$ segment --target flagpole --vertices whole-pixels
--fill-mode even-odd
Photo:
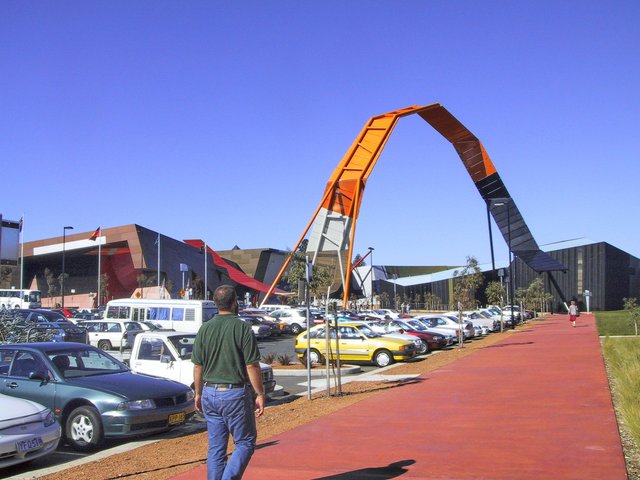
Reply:
[[[204,256],[205,254],[204,263],[205,270],[204,272],[205,284],[204,295],[204,299],[207,300],[208,298],[208,283],[207,262],[207,245],[205,241],[204,244]]]
[[[158,249],[157,270],[157,279],[158,295],[160,295],[160,247],[161,249],[160,242],[160,234],[158,233],[157,241],[158,245]]]
[[[101,303],[101,255],[101,243],[102,243],[100,238],[102,233],[100,227],[100,234],[97,239],[98,241],[98,280],[97,284],[98,286],[96,307],[99,307]]]
[[[20,258],[21,256],[20,279],[20,289],[24,289],[23,277],[24,279],[24,213],[21,218],[20,225],[20,233],[21,251]]]

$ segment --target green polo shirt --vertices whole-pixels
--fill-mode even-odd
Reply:
[[[192,363],[203,366],[203,382],[226,384],[249,383],[245,365],[260,361],[260,355],[256,340],[250,325],[240,319],[234,314],[219,314],[201,326],[196,336],[192,354]]]

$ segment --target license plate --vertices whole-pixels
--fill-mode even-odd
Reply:
[[[21,453],[41,448],[44,444],[44,443],[41,437],[33,437],[33,438],[16,442],[16,447],[17,451]]]
[[[184,422],[186,418],[186,416],[185,412],[181,412],[179,413],[173,414],[168,417],[168,424],[171,425],[179,424]]]

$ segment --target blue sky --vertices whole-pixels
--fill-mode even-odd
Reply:
[[[640,2],[625,1],[211,1],[207,2],[147,1],[5,1],[0,3],[0,156],[3,184],[0,210],[5,218],[18,219],[25,214],[25,241],[61,236],[64,224],[83,231],[136,223],[177,239],[201,238],[215,249],[273,247],[292,248],[319,201],[327,179],[369,117],[412,105],[442,104],[480,138],[540,245],[578,237],[608,242],[640,257],[638,215],[640,166],[637,142],[640,119]],[[468,254],[490,262],[485,206],[451,145],[417,116],[400,120],[367,185],[356,234],[356,252],[375,247],[375,264],[462,264]],[[507,257],[504,242],[496,240],[497,257]]]

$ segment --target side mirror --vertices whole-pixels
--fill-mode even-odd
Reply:
[[[43,371],[32,371],[31,373],[30,371],[28,378],[34,380],[39,380],[41,381],[41,385],[47,384],[49,379],[48,375]]]

